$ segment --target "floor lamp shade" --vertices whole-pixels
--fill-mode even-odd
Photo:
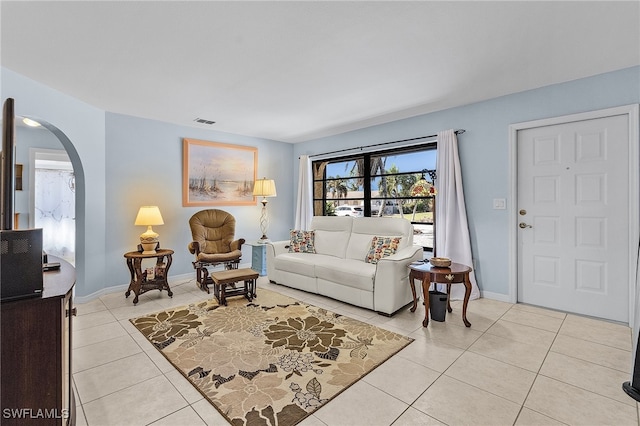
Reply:
[[[262,236],[259,242],[265,242],[269,239],[266,235],[268,225],[268,218],[266,206],[267,204],[267,197],[275,197],[277,194],[276,188],[274,180],[263,178],[264,179],[259,179],[254,182],[253,195],[254,196],[264,197],[261,201],[262,205],[260,220],[260,225]]]
[[[157,206],[142,206],[140,208],[135,221],[135,226],[147,226],[147,229],[140,237],[141,244],[143,248],[143,253],[147,254],[152,253],[154,254],[159,241],[159,236],[152,228],[153,225],[163,225],[164,222],[159,209]]]

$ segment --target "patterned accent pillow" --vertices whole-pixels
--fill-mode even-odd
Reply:
[[[290,238],[289,253],[316,253],[314,245],[315,231],[291,230],[290,233]]]
[[[390,237],[374,236],[371,242],[370,248],[365,258],[365,262],[375,264],[376,265],[381,258],[389,256],[393,254],[397,251],[398,247],[401,237]]]

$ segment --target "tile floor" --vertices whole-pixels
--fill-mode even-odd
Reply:
[[[465,328],[460,318],[461,302],[452,302],[454,310],[443,323],[431,321],[428,328],[421,327],[423,310],[412,314],[406,309],[390,318],[330,299],[271,284],[262,276],[257,287],[272,289],[316,305],[413,337],[415,341],[300,424],[304,426],[351,425],[639,425],[638,404],[621,390],[621,384],[630,378],[631,354],[631,330],[626,326],[524,305],[514,305],[487,299],[471,301],[467,312],[472,328]],[[129,318],[208,298],[192,281],[172,281],[173,298],[157,291],[145,293],[136,307],[120,292],[106,295],[88,303],[77,305],[78,315],[73,322],[73,374],[78,414],[77,425],[185,425],[227,425],[226,420],[130,325]]]

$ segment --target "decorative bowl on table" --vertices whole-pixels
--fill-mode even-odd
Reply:
[[[433,267],[441,267],[445,268],[450,266],[451,264],[451,259],[447,258],[439,257],[432,257],[429,261]]]

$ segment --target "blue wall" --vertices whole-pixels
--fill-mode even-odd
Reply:
[[[280,165],[290,163],[293,148],[291,144],[215,131],[192,128],[112,113],[106,113],[106,201],[106,259],[111,285],[128,283],[129,276],[122,257],[125,252],[134,250],[139,242],[139,235],[146,230],[133,224],[139,207],[143,205],[158,205],[164,220],[165,225],[152,227],[159,235],[161,246],[175,250],[170,275],[194,273],[192,265],[193,257],[186,248],[192,237],[187,221],[202,207],[182,207],[182,138],[196,139],[254,147],[258,147],[258,177],[266,176],[275,180],[279,196],[269,199],[268,209],[271,220],[268,234],[273,240],[288,238],[288,231],[293,222],[293,214],[290,207],[293,203],[294,185],[291,169]],[[257,201],[255,206],[224,206],[216,207],[232,213],[236,219],[236,236],[251,242],[260,238],[259,220],[261,204]],[[251,247],[246,245],[243,249],[243,262],[251,262]]]
[[[76,294],[82,295],[91,294],[105,288],[105,261],[104,257],[105,237],[105,163],[104,159],[105,147],[105,116],[103,111],[2,67],[0,90],[3,102],[8,97],[15,98],[15,112],[17,116],[30,117],[43,124],[56,133],[69,155],[76,173],[76,276]]]
[[[509,199],[509,125],[517,123],[624,105],[640,103],[640,66],[627,69],[501,97],[478,103],[375,126],[334,136],[313,140],[295,145],[293,166],[297,177],[297,158],[304,154],[311,155],[341,149],[434,134],[444,129],[465,129],[466,133],[459,137],[459,148],[473,256],[476,261],[476,277],[482,291],[497,296],[509,294],[508,269],[509,219],[507,210],[493,210],[493,198],[507,198],[507,208],[514,201]]]
[[[191,257],[186,248],[190,238],[187,220],[198,208],[182,208],[182,137],[258,147],[258,175],[275,179],[279,195],[269,201],[270,223],[269,236],[274,240],[287,238],[289,228],[293,226],[299,155],[311,155],[334,150],[433,134],[440,130],[464,128],[467,132],[458,138],[473,253],[476,260],[478,282],[485,294],[508,295],[508,252],[509,220],[507,210],[492,210],[493,198],[509,198],[508,128],[510,124],[640,102],[640,66],[507,96],[293,145],[280,142],[176,125],[105,112],[3,68],[1,92],[3,98],[16,98],[16,114],[47,121],[65,134],[72,145],[70,157],[81,164],[85,189],[77,198],[77,210],[84,210],[85,217],[78,220],[78,281],[76,292],[78,296],[91,296],[128,283],[128,274],[122,254],[134,249],[143,230],[133,224],[139,205],[159,204],[166,224],[157,228],[163,246],[176,251],[170,275],[192,273]],[[225,208],[238,219],[237,235],[251,241],[259,236],[259,202],[254,206],[237,206]],[[243,253],[247,260],[251,254],[248,246]],[[77,178],[78,189],[82,182]]]
[[[182,207],[182,137],[258,147],[258,175],[275,179],[279,195],[269,201],[270,219],[269,236],[273,239],[287,239],[289,229],[293,224],[294,182],[291,168],[281,166],[291,164],[293,146],[286,143],[176,125],[105,112],[2,67],[1,94],[3,100],[9,97],[15,98],[16,115],[35,119],[52,127],[64,140],[60,143],[68,151],[76,172],[77,254],[77,273],[76,296],[87,298],[109,292],[111,288],[129,284],[129,275],[123,256],[125,252],[135,250],[139,241],[138,236],[145,230],[133,225],[138,209],[141,205],[156,204],[160,206],[165,225],[157,227],[163,247],[175,249],[175,253],[170,275],[193,273],[192,256],[186,248],[191,238],[188,223],[190,216],[200,209]],[[260,205],[258,200],[254,206],[223,207],[237,218],[236,235],[250,242],[258,239],[261,235],[259,228]],[[247,245],[243,250],[244,259],[251,259],[251,248]],[[147,158],[153,159],[149,165]]]

